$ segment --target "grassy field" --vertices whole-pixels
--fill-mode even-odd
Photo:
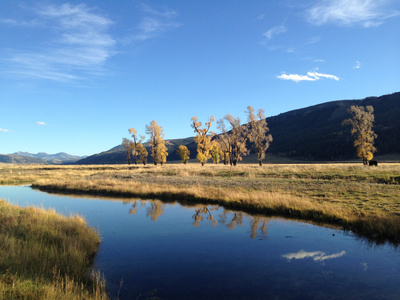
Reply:
[[[47,210],[30,207],[24,208],[12,205],[0,199],[0,299],[108,299],[105,290],[105,284],[98,274],[94,273],[90,276],[89,272],[100,241],[99,235],[93,229],[89,228],[83,218],[76,216],[66,217],[58,214],[51,210]]]
[[[256,213],[280,215],[323,223],[339,225],[368,237],[387,239],[396,243],[400,242],[400,164],[381,164],[377,167],[365,167],[360,163],[355,164],[270,164],[262,166],[243,164],[236,167],[208,164],[202,167],[198,164],[169,164],[162,166],[149,165],[145,166],[109,165],[75,166],[38,166],[0,165],[0,184],[16,184],[29,183],[40,189],[68,193],[78,193],[122,197],[138,197],[173,201],[177,200],[190,202],[219,204],[231,209],[240,209]]]

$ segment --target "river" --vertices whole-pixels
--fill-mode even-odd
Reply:
[[[21,206],[31,205],[46,208],[53,208],[61,214],[80,214],[86,219],[89,225],[99,230],[102,240],[94,268],[104,274],[111,299],[210,299],[400,299],[400,250],[391,245],[377,245],[359,238],[349,232],[276,217],[254,216],[238,211],[230,211],[218,206],[206,205],[185,206],[176,202],[166,203],[156,200],[124,199],[105,199],[81,196],[75,197],[50,194],[34,190],[27,186],[0,186],[0,198]]]

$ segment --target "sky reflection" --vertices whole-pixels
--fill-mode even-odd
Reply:
[[[319,251],[309,252],[302,250],[298,251],[300,252],[294,253],[290,253],[282,255],[282,257],[287,259],[289,261],[293,260],[291,259],[296,259],[296,260],[300,259],[311,258],[315,261],[318,262],[322,262],[326,260],[332,259],[339,258],[345,255],[347,251],[343,251],[336,253],[328,255],[327,256],[325,252]]]

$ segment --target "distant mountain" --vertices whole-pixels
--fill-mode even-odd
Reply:
[[[374,109],[375,121],[373,130],[378,134],[375,145],[378,152],[374,155],[400,154],[400,92],[378,97],[371,97],[361,100],[343,100],[328,102],[296,110],[291,111],[267,118],[268,125],[273,138],[271,145],[267,151],[277,157],[311,161],[330,161],[347,160],[356,158],[355,150],[353,146],[353,138],[350,132],[350,128],[342,125],[342,121],[350,117],[347,109],[354,105],[363,106],[372,105]],[[76,164],[109,164],[126,163],[126,157],[122,144],[107,151],[77,161]],[[168,140],[171,144],[168,148],[167,162],[179,160],[176,150],[180,145],[186,145],[191,152],[190,158],[196,158],[196,145],[193,137],[183,139]]]
[[[6,155],[0,154],[0,163],[4,163],[23,164],[48,164],[48,162],[43,160],[39,158],[22,156],[11,154],[4,154]]]
[[[24,164],[29,163],[52,164],[64,164],[73,163],[85,157],[71,155],[63,152],[55,154],[49,154],[41,152],[36,154],[25,152],[20,151],[12,154],[0,155],[0,162],[7,163],[11,163]]]

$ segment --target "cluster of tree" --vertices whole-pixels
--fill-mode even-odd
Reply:
[[[217,120],[217,128],[222,132],[218,136],[211,129],[212,125],[215,120],[214,116],[211,116],[204,125],[195,116],[191,120],[191,126],[196,134],[194,140],[197,145],[197,159],[202,166],[211,158],[215,164],[219,163],[221,159],[225,165],[236,166],[239,161],[250,152],[249,145],[253,145],[256,153],[259,165],[262,166],[263,161],[265,154],[273,139],[270,133],[263,109],[259,109],[256,115],[253,107],[248,106],[246,112],[248,117],[247,123],[241,124],[240,118],[236,118],[229,114],[225,115],[222,119]],[[348,110],[352,117],[343,121],[343,125],[352,125],[351,134],[355,137],[354,144],[357,150],[357,156],[361,158],[364,164],[371,160],[376,150],[374,143],[377,136],[372,129],[374,121],[374,110],[372,106],[351,106]],[[163,128],[153,120],[150,125],[146,125],[146,133],[149,135],[148,144],[151,149],[151,156],[155,165],[165,163],[168,155],[167,148],[168,142],[164,140],[164,135]],[[146,164],[148,153],[147,149],[143,146],[144,136],[138,135],[135,128],[128,129],[132,139],[124,138],[122,144],[126,150],[127,160],[128,164],[132,163],[131,157],[133,157],[135,164],[141,163]],[[184,145],[180,145],[177,150],[177,153],[185,165],[190,157],[190,150]]]
[[[150,125],[146,125],[146,132],[149,136],[148,144],[151,148],[151,156],[155,165],[165,163],[168,155],[166,144],[167,144],[164,139],[164,135],[163,128],[157,124],[157,122],[153,120]],[[133,156],[135,164],[142,163],[145,165],[147,162],[148,153],[147,149],[143,146],[143,142],[145,137],[137,134],[137,131],[133,128],[128,130],[132,137],[132,139],[123,138],[122,144],[124,147],[126,152],[128,165],[132,162],[130,157]]]
[[[197,144],[197,159],[203,166],[211,157],[214,163],[218,163],[222,158],[225,165],[229,164],[235,166],[241,161],[243,156],[247,155],[250,151],[248,148],[248,141],[252,142],[258,155],[258,160],[260,167],[265,156],[265,153],[272,141],[272,135],[268,134],[269,130],[265,117],[263,109],[259,109],[255,116],[253,107],[247,106],[248,123],[242,124],[240,118],[235,118],[228,113],[224,118],[217,120],[217,127],[222,133],[216,137],[215,132],[209,130],[215,120],[214,116],[210,117],[203,127],[201,122],[199,122],[197,117],[193,117],[191,126],[196,134],[195,141]]]

